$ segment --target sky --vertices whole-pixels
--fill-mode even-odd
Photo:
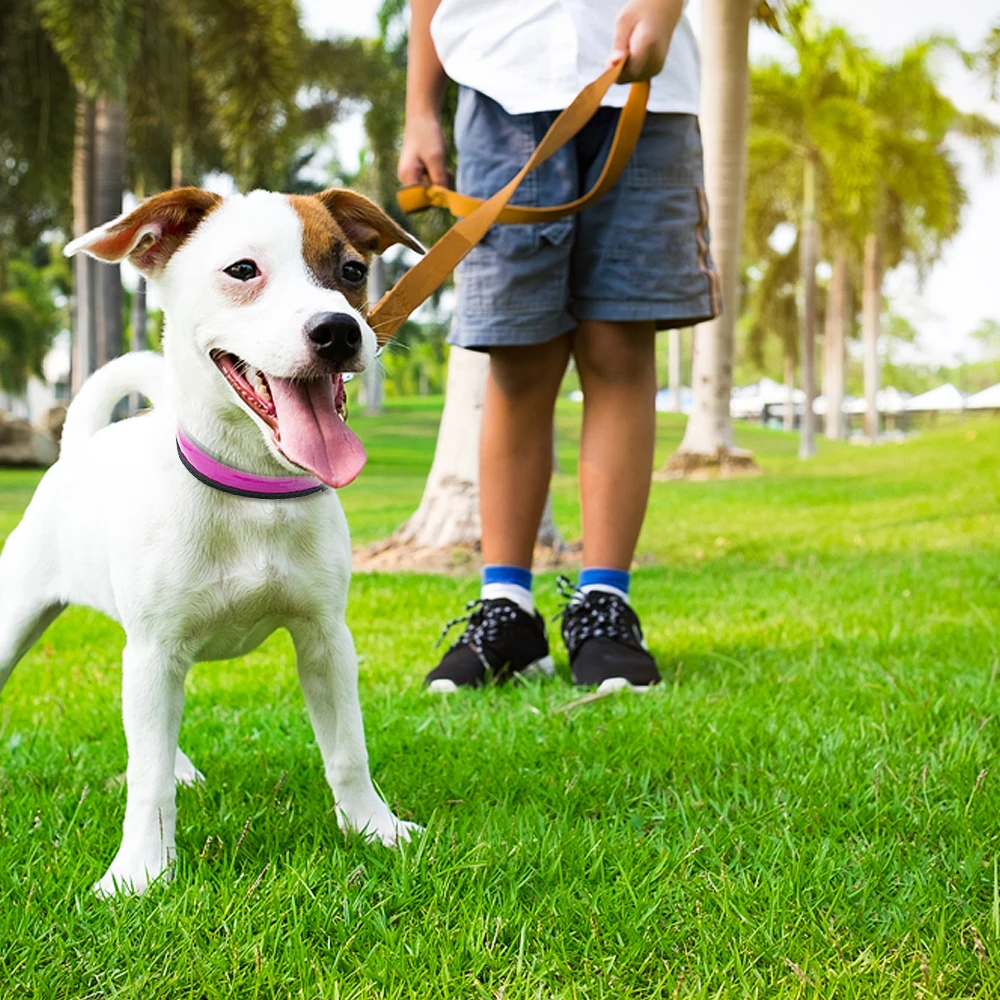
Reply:
[[[912,270],[903,268],[888,276],[886,288],[894,309],[911,320],[921,334],[914,359],[937,364],[977,358],[977,345],[968,335],[984,318],[1000,318],[1000,270],[997,266],[996,232],[1000,225],[1000,173],[987,177],[970,147],[955,143],[969,197],[961,232],[946,248],[921,289]],[[814,7],[824,20],[841,24],[881,54],[890,56],[912,41],[933,32],[952,33],[966,49],[979,46],[998,14],[997,0],[841,0],[814,0]],[[300,0],[307,29],[313,35],[375,35],[378,0],[354,0],[348,5],[335,0]],[[942,88],[962,110],[985,112],[1000,122],[1000,105],[987,102],[984,87],[973,82],[961,67],[942,63]],[[356,159],[364,139],[359,115],[336,126],[334,136],[340,156],[346,163]],[[780,39],[764,29],[754,28],[751,37],[751,58],[779,57],[786,48]],[[701,19],[701,0],[691,0],[687,11],[697,32]]]

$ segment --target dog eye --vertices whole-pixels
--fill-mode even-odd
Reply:
[[[247,281],[259,275],[259,271],[256,265],[253,261],[247,259],[243,259],[232,264],[225,268],[224,272],[235,279],[242,281]]]
[[[357,284],[364,280],[368,273],[368,269],[363,263],[351,260],[344,263],[341,268],[341,276],[343,280],[351,284]]]

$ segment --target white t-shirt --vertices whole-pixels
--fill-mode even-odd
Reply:
[[[441,0],[431,23],[432,39],[447,76],[492,98],[511,114],[564,109],[584,86],[602,73],[614,39],[614,21],[625,0]],[[698,114],[700,65],[697,43],[685,14],[676,28],[663,70],[652,80],[648,110],[655,112]],[[609,90],[602,103],[614,107],[624,106],[628,86],[616,85]]]

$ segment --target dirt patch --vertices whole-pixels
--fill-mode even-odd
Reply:
[[[710,454],[675,451],[663,468],[654,474],[654,481],[665,481],[681,479],[700,481],[716,478],[730,478],[761,475],[762,471],[755,461],[751,452],[741,449],[727,449],[720,447]]]
[[[354,572],[408,572],[435,573],[456,576],[476,575],[482,567],[481,551],[477,545],[440,547],[417,547],[391,537],[368,546],[354,548],[352,566]],[[581,543],[562,543],[556,547],[538,545],[534,553],[534,571],[569,570],[580,568],[582,549]]]

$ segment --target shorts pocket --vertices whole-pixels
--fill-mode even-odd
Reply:
[[[508,260],[526,260],[546,247],[566,247],[572,240],[575,229],[575,221],[572,217],[550,223],[540,224],[498,224],[490,228],[482,242],[493,250],[500,256]]]
[[[627,165],[623,179],[627,187],[636,190],[659,190],[670,187],[700,187],[704,185],[700,133],[697,116],[682,114],[651,114],[647,117],[640,143]]]

